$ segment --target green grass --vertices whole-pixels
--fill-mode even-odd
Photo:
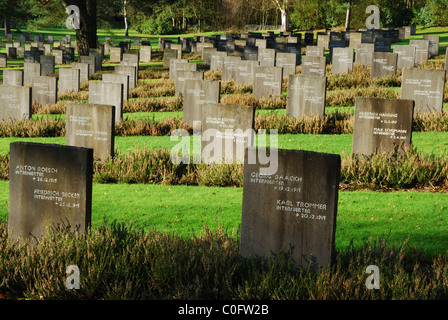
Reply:
[[[115,220],[150,230],[155,230],[170,234],[174,233],[183,238],[188,238],[201,232],[206,224],[212,230],[222,227],[230,234],[237,235],[240,228],[242,207],[242,188],[203,187],[126,184],[93,184],[92,228],[96,229],[101,226],[105,220],[111,222]],[[336,235],[336,249],[345,250],[352,240],[356,247],[362,246],[371,236],[374,240],[379,237],[388,239],[389,244],[399,245],[409,238],[409,245],[427,249],[428,253],[445,252],[448,246],[448,236],[446,232],[448,225],[448,207],[445,193],[413,192],[406,191],[389,193],[365,191],[339,191],[339,197]],[[8,209],[8,181],[0,181],[0,220],[6,221]]]

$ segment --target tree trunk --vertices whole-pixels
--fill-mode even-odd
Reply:
[[[349,0],[347,9],[346,14],[345,28],[346,30],[350,28],[350,23],[351,7],[351,0]]]
[[[127,16],[127,12],[126,8],[127,2],[128,1],[124,0],[123,11],[124,16],[125,30],[125,36],[128,37],[128,27]]]
[[[10,18],[9,16],[5,16],[4,18],[4,22],[5,36],[7,35],[5,34],[9,34],[11,33],[10,24]]]
[[[286,10],[282,10],[281,13],[281,25],[282,23],[281,31],[284,32],[288,31],[288,19],[287,12]]]

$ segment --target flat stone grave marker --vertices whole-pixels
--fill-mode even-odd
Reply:
[[[140,62],[144,63],[148,63],[150,62],[152,58],[151,53],[152,55],[152,50],[151,46],[147,45],[144,45],[140,46]]]
[[[397,68],[399,69],[410,68],[414,68],[415,66],[415,60],[416,48],[415,46],[405,45],[395,45],[393,49],[394,53],[398,54],[397,63]]]
[[[132,66],[120,65],[116,65],[114,68],[114,73],[116,74],[125,75],[129,76],[129,89],[134,89],[137,85],[136,71],[136,67]]]
[[[318,32],[317,39],[317,46],[324,47],[324,50],[329,50],[329,35],[327,34],[319,34]]]
[[[409,99],[415,101],[415,113],[438,112],[442,112],[445,81],[445,70],[417,69],[411,69],[405,68],[402,73],[401,96],[402,99]]]
[[[165,67],[169,67],[170,65],[170,59],[178,59],[178,50],[174,49],[164,49],[163,52],[163,66]]]
[[[90,49],[89,52],[89,56],[93,56],[95,59],[94,58],[95,64],[95,69],[96,71],[100,71],[102,68],[102,63],[103,51],[100,49]]]
[[[429,52],[429,40],[415,39],[411,39],[409,42],[410,45],[416,47],[415,62],[416,64],[420,64],[428,60]]]
[[[52,54],[55,58],[55,63],[56,65],[60,65],[64,64],[64,57],[63,50],[59,49],[57,49],[53,48],[52,53]]]
[[[94,73],[98,70],[96,69],[97,65],[95,56],[91,55],[88,56],[82,55],[80,56],[79,57],[79,62],[83,63],[87,63],[89,66],[89,75],[95,74]]]
[[[429,45],[428,49],[430,58],[432,58],[439,55],[439,46],[440,36],[436,35],[423,35],[423,40],[427,40],[429,41]]]
[[[259,99],[263,97],[271,97],[273,98],[281,96],[282,92],[283,69],[279,67],[269,67],[255,66],[255,75],[253,87],[253,94],[256,99]]]
[[[139,55],[137,54],[124,53],[123,56],[123,58],[120,64],[120,65],[125,66],[130,66],[134,67],[135,76],[134,77],[135,85],[136,87],[138,82],[139,64]]]
[[[200,71],[177,71],[177,76],[175,79],[175,95],[176,97],[180,96],[183,100],[183,98],[185,94],[185,84],[187,80],[204,80],[204,72]]]
[[[292,53],[283,53],[279,52],[278,54],[277,52],[275,66],[284,68],[283,69],[283,77],[287,77],[287,76],[296,74],[296,69],[297,63],[296,65],[297,58],[296,54]]]
[[[213,55],[217,52],[217,48],[211,47],[204,47],[203,50],[202,59],[203,61],[203,65],[210,67],[211,63],[211,59]]]
[[[293,117],[299,118],[306,115],[319,116],[325,116],[326,86],[327,82],[326,77],[298,74],[296,75],[290,75],[288,79],[288,92],[287,99],[286,114]]]
[[[41,71],[41,75],[44,76],[54,76],[55,74],[55,57],[51,55],[44,55],[40,57]]]
[[[10,119],[15,120],[30,119],[32,114],[32,105],[31,100],[32,96],[30,87],[23,87],[3,85],[0,88],[0,121],[2,121]]]
[[[378,152],[396,152],[403,153],[411,145],[412,133],[412,124],[414,105],[413,100],[355,97],[355,112],[352,153],[358,155],[370,156]]]
[[[119,83],[123,84],[123,101],[127,101],[129,97],[129,76],[127,75],[123,75],[112,73],[104,73],[102,76],[102,81],[105,82],[115,83]]]
[[[38,104],[42,106],[48,105],[52,105],[57,103],[58,88],[58,80],[56,77],[42,76],[34,76],[32,80],[32,102]]]
[[[391,50],[391,39],[385,38],[376,38],[374,42],[374,51],[377,52],[390,52]]]
[[[332,69],[332,73],[334,74],[350,72],[353,70],[353,60],[354,52],[353,48],[334,48],[333,50]]]
[[[305,75],[316,76],[325,76],[326,74],[326,58],[322,56],[309,56],[307,55],[302,58],[302,70],[301,74]]]
[[[255,107],[247,106],[214,103],[203,104],[201,123],[202,127],[201,148],[202,161],[208,164],[214,163],[219,164],[244,163],[244,149],[253,145],[254,133],[254,129]]]
[[[215,51],[217,52],[213,52],[211,56],[210,66],[210,70],[214,71],[217,70],[223,70],[223,66],[225,57],[227,57],[227,52],[223,51]]]
[[[246,60],[255,61],[259,61],[258,57],[259,53],[259,51],[258,47],[252,46],[247,46],[243,48],[243,58]]]
[[[66,118],[66,145],[93,149],[93,155],[94,159],[102,160],[114,156],[115,107],[111,105],[102,105],[73,102],[67,103]]]
[[[221,84],[219,81],[201,80],[187,80],[185,83],[185,95],[183,98],[183,121],[185,122],[194,129],[201,129],[194,127],[195,122],[200,122],[202,119],[202,110],[203,106],[209,103],[220,103],[220,96]]]
[[[24,62],[24,84],[27,85],[31,85],[32,83],[33,77],[42,75],[41,74],[41,64],[36,62]]]
[[[222,76],[222,81],[228,81],[234,79],[235,79],[238,64],[241,60],[242,62],[241,57],[235,56],[228,56],[224,58]]]
[[[324,55],[325,48],[322,46],[312,46],[308,45],[310,46],[306,46],[306,56],[316,56],[323,57]]]
[[[88,102],[89,104],[106,105],[111,105],[115,107],[115,122],[118,123],[122,119],[123,109],[123,83],[117,83],[98,81],[89,81],[89,95]]]
[[[23,86],[23,71],[21,70],[16,70],[6,69],[4,70],[3,71],[3,86],[19,86],[19,87]]]
[[[354,49],[358,48],[356,47],[362,43],[362,34],[358,32],[350,32],[349,35],[349,47]]]
[[[177,59],[182,59],[182,46],[181,44],[177,44],[171,43],[170,48],[171,49],[177,50]]]
[[[123,51],[122,47],[110,47],[109,51],[110,55],[110,62],[115,63],[120,63],[122,59]]]
[[[335,235],[341,160],[339,155],[321,153],[308,151],[259,148],[249,147],[246,153],[244,164],[243,187],[243,197],[240,244],[240,254],[244,257],[258,256],[268,258],[281,252],[289,255],[297,266],[315,271],[334,262],[335,254]],[[277,164],[276,171],[268,174],[261,171],[269,165],[260,164],[257,154],[266,154],[276,152]]]
[[[13,240],[24,241],[31,241],[42,238],[47,232],[48,227],[50,232],[60,227],[81,233],[87,231],[91,224],[92,190],[93,160],[93,149],[66,146],[25,142],[12,142],[10,146],[9,202],[8,229],[8,237]]]
[[[17,59],[17,48],[15,47],[12,47],[8,48],[8,52],[7,50],[9,58],[13,59]]]
[[[80,71],[79,69],[67,68],[60,68],[59,71],[59,80],[58,82],[59,86],[58,90],[59,94],[61,94],[67,92],[78,92],[80,88]]]
[[[90,76],[89,70],[90,72],[89,65],[90,64],[84,63],[73,62],[71,65],[72,67],[72,69],[79,69],[80,71],[80,83],[82,83],[89,80],[89,74]]]
[[[195,63],[191,63],[186,59],[171,59],[170,61],[169,74],[169,79],[175,79],[177,74],[177,71],[197,71],[197,64]]]
[[[265,48],[265,49],[262,48],[258,48],[258,57],[259,65],[262,66],[272,67],[275,66],[276,50],[274,49]]]
[[[397,70],[397,64],[398,54],[389,52],[374,52],[372,58],[371,75],[370,75],[372,79],[395,75]]]
[[[234,80],[235,78],[235,84],[240,85],[248,84],[252,84],[254,82],[255,74],[255,67],[259,66],[259,61],[239,60],[237,63],[235,73]]]
[[[361,43],[356,47],[355,62],[363,66],[371,66],[372,64],[372,58],[374,50],[374,44],[368,43]]]

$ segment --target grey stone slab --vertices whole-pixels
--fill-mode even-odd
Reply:
[[[325,116],[326,86],[327,82],[325,76],[314,76],[299,74],[295,75],[290,75],[288,79],[288,90],[286,112],[287,115],[298,118],[306,115],[319,116]]]
[[[198,129],[194,126],[195,122],[201,122],[202,118],[202,107],[207,104],[212,103],[220,103],[220,94],[221,84],[219,81],[201,80],[187,80],[185,83],[185,94],[183,98],[183,121],[195,129]]]
[[[210,66],[210,70],[214,71],[217,70],[223,70],[223,66],[225,57],[227,57],[227,52],[221,51],[215,51],[217,52],[213,52],[211,56]]]
[[[93,149],[93,158],[99,160],[103,160],[114,156],[114,142],[115,120],[115,106],[109,105],[102,105],[73,102],[67,103],[66,118],[66,145]]]
[[[201,126],[202,124],[201,151],[202,161],[207,164],[240,163],[244,163],[244,151],[248,146],[252,146],[254,137],[254,127],[255,107],[237,105],[214,103],[203,104]]]
[[[125,75],[129,76],[129,87],[130,89],[134,89],[137,85],[137,80],[136,75],[138,71],[136,71],[136,67],[132,66],[120,65],[116,65],[114,68],[114,73],[116,74]]]
[[[89,64],[85,63],[73,62],[71,65],[73,69],[79,69],[80,71],[80,83],[82,83],[89,80],[90,71]]]
[[[104,82],[117,83],[121,83],[123,86],[123,101],[127,101],[129,97],[129,76],[127,75],[123,75],[112,73],[104,73],[102,76],[102,81]]]
[[[414,104],[413,100],[355,97],[355,111],[352,153],[356,155],[370,156],[379,152],[385,152],[392,153],[396,152],[403,153],[411,145],[412,137],[412,123],[414,108]]]
[[[24,62],[24,84],[27,85],[31,85],[32,83],[33,77],[42,75],[41,74],[41,65],[40,63],[32,62]]]
[[[80,88],[80,71],[79,69],[67,68],[60,68],[59,71],[59,79],[58,83],[59,87],[58,90],[59,94],[60,94],[68,92],[78,92]]]
[[[440,36],[436,35],[423,35],[423,40],[428,40],[429,42],[429,48],[428,46],[429,56],[431,58],[433,58],[439,55],[439,46]]]
[[[195,63],[191,63],[186,59],[171,59],[170,61],[169,74],[169,79],[175,79],[177,76],[177,71],[197,71],[197,64]]]
[[[43,106],[48,105],[52,105],[57,103],[58,88],[58,80],[56,77],[42,76],[34,76],[32,80],[32,102]]]
[[[411,69],[405,68],[402,73],[401,96],[402,99],[409,99],[415,101],[415,113],[438,112],[442,112],[445,81],[445,70],[415,69]]]
[[[282,92],[283,68],[277,67],[269,67],[255,66],[255,75],[253,87],[253,94],[256,99],[259,99],[265,97],[270,97],[275,98],[281,96]]]
[[[143,45],[141,46],[140,47],[140,62],[144,63],[148,63],[151,61],[152,57],[152,49],[150,45]]]
[[[8,231],[8,238],[15,241],[34,241],[41,238],[47,233],[59,228],[81,233],[87,231],[91,224],[92,190],[93,160],[93,150],[85,148],[24,142],[12,142],[10,147],[9,200]]]
[[[260,66],[272,67],[275,66],[276,51],[277,50],[268,48],[262,49],[264,48],[258,48],[258,59]]]
[[[361,43],[356,47],[355,62],[363,66],[371,66],[372,64],[372,58],[374,50],[374,44],[368,43]]]
[[[298,150],[269,149],[265,148],[247,148],[244,164],[242,217],[241,222],[240,254],[245,257],[257,256],[269,258],[282,252],[288,255],[297,266],[316,271],[321,267],[330,266],[335,262],[335,235],[341,160],[339,155],[329,154]],[[261,171],[269,165],[261,164],[260,156],[268,153],[272,156],[275,152],[276,171],[272,172]]]
[[[116,123],[120,122],[122,118],[123,112],[123,83],[117,83],[98,81],[89,81],[89,96],[88,101],[90,104],[107,105],[111,105],[115,107],[115,119]]]
[[[255,67],[259,66],[259,61],[239,60],[236,65],[236,69],[234,74],[235,84],[240,85],[248,84],[252,84],[254,82],[255,76]]]
[[[32,105],[31,100],[32,96],[30,87],[12,86],[2,85],[0,88],[0,121],[9,120],[7,119],[15,120],[30,119],[32,114]]]
[[[52,54],[55,58],[55,64],[57,65],[61,65],[65,63],[64,58],[63,50],[59,49],[57,49],[53,48],[52,53]]]
[[[24,71],[20,70],[5,69],[4,71],[3,69],[3,84],[1,85],[8,86],[23,86],[23,72]]]
[[[310,45],[306,47],[306,56],[314,56],[323,57],[324,55],[325,47],[321,46],[314,46]]]
[[[397,71],[397,64],[398,54],[389,52],[374,52],[372,58],[371,74],[370,75],[372,79],[395,75]]]
[[[111,47],[109,48],[110,58],[110,62],[115,63],[120,63],[122,59],[123,51],[122,47]]]
[[[302,58],[302,73],[300,73],[304,75],[317,76],[325,76],[326,74],[326,58],[322,56],[309,56],[307,55]]]
[[[287,77],[287,76],[296,74],[297,58],[296,54],[292,53],[284,53],[278,52],[276,56],[275,66],[284,68],[283,69],[283,77]]]
[[[187,80],[204,80],[204,72],[200,71],[177,71],[177,76],[175,79],[175,97],[180,96],[183,100],[183,98],[185,94],[185,84]]]
[[[228,56],[224,58],[222,76],[222,80],[224,81],[228,81],[234,79],[235,79],[238,64],[241,60],[242,62],[241,57],[237,56]]]
[[[415,46],[405,45],[395,45],[393,49],[394,53],[398,54],[397,63],[397,67],[398,69],[409,68],[414,68],[415,66],[415,60],[416,48]]]
[[[40,57],[41,71],[41,75],[44,76],[54,76],[55,74],[55,57],[51,55],[44,55]]]
[[[423,62],[427,61],[429,56],[429,40],[416,39],[412,39],[409,41],[409,45],[414,46],[416,47],[415,62],[416,64],[420,64]]]
[[[79,57],[79,62],[82,63],[87,63],[89,66],[89,75],[93,75],[97,70],[97,65],[95,56],[91,55],[88,56],[82,55],[80,56]]]
[[[164,49],[163,52],[163,66],[165,67],[169,67],[170,63],[170,59],[178,59],[178,50],[174,49]]]
[[[247,46],[243,48],[243,56],[244,60],[255,61],[259,61],[258,58],[259,52],[259,48],[254,46]]]
[[[332,73],[334,74],[350,72],[353,70],[353,64],[354,52],[353,48],[334,48],[333,50],[332,67]]]

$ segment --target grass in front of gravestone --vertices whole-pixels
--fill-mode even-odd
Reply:
[[[222,227],[228,235],[238,236],[241,222],[242,202],[242,188],[205,187],[128,184],[109,185],[105,184],[93,184],[92,227],[97,230],[106,221],[111,223],[115,220],[147,230],[156,230],[163,233],[174,234],[182,238],[197,236],[204,231],[205,224],[211,231]],[[399,191],[401,192],[340,191],[339,196],[336,235],[336,249],[341,251],[348,248],[352,242],[355,247],[363,246],[370,238],[375,239],[379,238],[386,239],[389,245],[400,245],[409,239],[409,247],[417,247],[431,254],[446,252],[448,236],[445,231],[448,226],[446,193]],[[0,181],[0,221],[7,221],[8,203],[8,182]]]

